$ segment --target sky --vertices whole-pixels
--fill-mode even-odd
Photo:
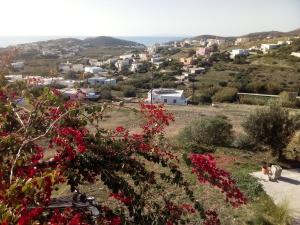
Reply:
[[[254,32],[275,30],[282,31],[289,31],[295,29],[300,28],[300,0],[179,0],[0,0],[0,36],[98,36],[102,35],[109,36],[190,36],[204,34],[211,34],[227,36],[235,35],[236,36]]]

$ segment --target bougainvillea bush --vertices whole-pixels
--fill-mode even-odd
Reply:
[[[151,105],[140,103],[139,110],[127,108],[141,114],[144,121],[139,132],[133,132],[120,126],[111,131],[100,126],[104,115],[109,114],[112,109],[126,106],[109,103],[93,104],[78,100],[65,100],[56,89],[46,88],[40,96],[33,96],[29,88],[17,89],[10,86],[0,87],[0,224],[106,224],[110,225],[125,224],[200,224],[220,224],[216,211],[205,209],[195,197],[188,183],[184,178],[178,165],[178,158],[172,153],[172,149],[163,142],[164,129],[175,119],[161,105]],[[110,192],[109,198],[119,202],[119,209],[106,204],[105,199],[97,205],[100,215],[92,220],[89,214],[83,210],[73,207],[49,209],[49,205],[53,196],[53,192],[64,185],[68,186],[71,192],[80,192],[80,185],[86,185],[101,182]],[[224,199],[235,207],[246,203],[246,199],[236,186],[228,173],[217,168],[212,155],[193,154],[189,156],[193,166],[191,172],[199,179],[199,185],[208,184],[224,193]],[[178,203],[171,198],[167,198],[161,183],[168,183],[180,188],[186,196],[187,201]],[[145,164],[152,164],[163,169],[161,173],[153,170]],[[153,190],[157,190],[158,196],[154,197],[158,200],[153,202]],[[44,157],[50,153],[51,157]]]

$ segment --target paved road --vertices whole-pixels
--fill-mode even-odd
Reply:
[[[287,201],[293,215],[295,219],[295,224],[300,225],[300,169],[296,169],[292,170],[282,170],[282,177],[276,182],[268,181],[267,176],[262,174],[261,171],[250,174],[258,178],[259,178],[259,182],[263,185],[264,189],[269,196],[274,200],[275,204],[279,204],[283,202]]]

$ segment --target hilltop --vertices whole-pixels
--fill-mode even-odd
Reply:
[[[255,32],[240,36],[231,36],[225,37],[227,36],[208,35],[200,35],[193,38],[191,38],[197,40],[204,39],[224,39],[230,41],[231,41],[239,37],[243,37],[248,38],[251,40],[261,40],[267,38],[274,38],[290,36],[300,35],[300,28],[287,32],[273,31]]]
[[[134,47],[143,47],[145,46],[141,44],[136,42],[124,40],[107,36],[101,36],[97,37],[93,37],[84,39],[83,40],[75,38],[64,38],[52,40],[47,41],[37,42],[34,44],[45,45],[62,45],[70,47],[71,46],[77,45],[81,46],[98,47],[123,47],[127,46]]]
[[[88,44],[91,46],[95,46],[96,47],[100,46],[104,47],[117,46],[129,46],[138,47],[143,46],[145,45],[136,42],[124,40],[116,38],[105,36],[100,36],[98,37],[92,38],[88,38],[84,40],[83,39],[83,43]]]

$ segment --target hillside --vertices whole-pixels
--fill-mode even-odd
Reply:
[[[71,47],[77,45],[77,46],[94,47],[99,47],[103,48],[112,47],[126,47],[130,46],[131,47],[143,47],[145,46],[141,44],[136,42],[124,40],[106,36],[101,36],[97,37],[87,38],[83,40],[75,38],[63,38],[46,41],[42,41],[33,43],[33,44],[37,44],[41,46],[60,46]]]
[[[227,41],[233,40],[239,37],[245,37],[249,38],[253,40],[259,40],[267,38],[267,37],[274,38],[282,37],[287,36],[291,36],[300,35],[300,28],[299,28],[292,31],[287,32],[273,31],[258,32],[250,33],[245,35],[232,37],[219,36],[213,35],[200,35],[193,38],[193,39],[197,40],[204,39],[224,39],[229,40]]]
[[[89,44],[90,46],[97,47],[108,47],[115,46],[113,47],[128,46],[132,46],[134,47],[145,46],[136,42],[119,39],[111,37],[105,36],[100,36],[98,37],[92,38],[88,38],[84,40],[83,41],[84,44]]]

